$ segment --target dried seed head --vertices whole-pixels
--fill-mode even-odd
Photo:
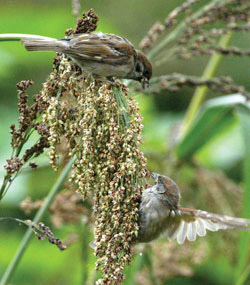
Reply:
[[[62,54],[60,64],[55,63],[53,73],[41,92],[43,100],[49,106],[43,116],[43,125],[49,134],[48,139],[50,146],[50,156],[52,165],[56,167],[56,160],[58,156],[56,149],[61,137],[65,137],[69,155],[76,157],[70,180],[77,184],[79,193],[85,198],[90,194],[94,197],[95,237],[97,245],[95,254],[98,258],[97,267],[102,266],[103,278],[100,282],[108,283],[113,282],[120,283],[123,279],[123,267],[131,261],[131,243],[138,230],[138,207],[142,189],[142,180],[146,175],[146,160],[139,148],[141,143],[142,118],[138,111],[138,106],[135,100],[128,97],[128,89],[119,82],[114,84],[97,82],[91,77],[87,77],[75,70],[72,61],[68,61]],[[56,77],[57,84],[52,84]]]

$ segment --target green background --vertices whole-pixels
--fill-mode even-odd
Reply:
[[[72,232],[78,232],[82,239],[63,252],[46,242],[40,243],[34,237],[14,276],[11,284],[84,284],[84,274],[92,272],[95,260],[91,250],[83,248],[92,238],[90,232],[83,225],[66,225],[59,229],[52,229],[62,240]],[[1,41],[0,46],[0,180],[4,174],[3,165],[11,153],[9,129],[10,124],[16,123],[18,118],[17,107],[16,83],[22,80],[33,79],[35,83],[29,90],[29,94],[37,94],[51,69],[54,54],[49,52],[33,53],[28,53],[20,43],[16,42],[5,43]],[[149,169],[157,171],[166,171],[168,162],[166,153],[169,148],[171,129],[182,119],[193,92],[192,88],[184,88],[173,94],[166,92],[161,94],[143,95],[137,95],[144,121],[144,142],[143,149],[149,161]],[[144,1],[132,0],[128,1],[116,0],[85,0],[80,2],[85,12],[92,6],[99,17],[98,30],[121,35],[129,39],[137,48],[140,41],[152,25],[157,21],[163,22],[169,12],[175,7],[184,2],[173,0]],[[64,37],[64,31],[68,28],[75,27],[75,18],[71,12],[71,0],[31,1],[16,0],[8,1],[0,0],[0,33],[19,33],[34,34],[59,38]],[[240,132],[240,128],[237,121],[233,121],[228,129],[211,141],[196,154],[196,158],[203,166],[216,171],[221,170],[225,171],[229,177],[238,183],[242,182],[243,141]],[[222,233],[216,233],[216,239],[208,237],[209,253],[202,263],[194,266],[194,274],[189,277],[176,276],[161,284],[233,284],[234,269],[237,263],[230,254],[230,247],[236,246],[228,241],[224,241]],[[0,205],[0,216],[10,216],[22,219],[33,218],[25,215],[19,208],[19,203],[29,195],[34,199],[41,199],[47,194],[57,175],[48,166],[48,159],[45,155],[39,159],[39,165],[43,166],[35,172],[25,171],[17,179]],[[0,277],[12,258],[26,229],[11,221],[0,222]],[[238,84],[250,89],[250,59],[245,57],[228,57],[223,60],[216,75],[230,75]],[[154,66],[154,75],[169,74],[173,72],[179,72],[191,75],[200,75],[205,67],[208,57],[187,60],[176,60],[162,66]],[[247,49],[250,45],[250,35],[241,33],[233,36],[231,44]],[[217,253],[213,251],[213,246],[219,241],[223,249],[223,242],[225,242],[224,252]],[[138,254],[135,261],[128,270],[132,272],[141,258]],[[219,95],[209,91],[209,97],[215,97]],[[89,254],[89,262],[85,264],[85,254]],[[187,170],[183,175],[188,178],[190,174]],[[43,221],[50,224],[49,216]],[[134,284],[135,280],[129,280],[127,284]],[[188,189],[193,192],[198,189]]]

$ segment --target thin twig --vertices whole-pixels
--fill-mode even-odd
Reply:
[[[178,34],[179,35],[186,27],[186,23],[184,19],[173,31],[169,34],[147,54],[148,58],[151,59],[164,47],[173,40],[175,40]],[[215,4],[223,2],[227,2],[228,1],[218,0],[213,0],[207,5],[206,5],[193,14],[190,18],[193,19],[197,18],[201,15],[207,10],[214,6]]]
[[[18,34],[20,33],[16,34],[13,33],[9,34],[0,34],[0,41],[18,41],[22,39],[35,39],[46,40],[50,40],[53,38],[38,35],[24,34]]]
[[[221,92],[230,94],[235,93],[240,93],[248,99],[250,99],[250,93],[246,91],[244,87],[242,86],[235,85],[233,81],[230,77],[220,77],[206,78],[202,78],[198,76],[190,76],[185,74],[173,73],[173,74],[156,77],[151,78],[150,87],[146,90],[142,92],[148,94],[155,93],[159,93],[164,90],[171,92],[177,92],[181,87],[186,86],[195,87],[202,86],[206,86],[210,89],[217,92]],[[136,87],[135,90],[139,92],[141,91],[141,87]]]

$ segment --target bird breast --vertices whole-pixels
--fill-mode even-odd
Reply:
[[[153,187],[147,189],[143,191],[139,214],[140,214],[139,227],[138,242],[148,242],[153,240],[157,238],[166,228],[169,221],[168,220],[170,209],[166,206],[153,190],[154,185]]]
[[[83,72],[91,73],[100,77],[112,77],[114,76],[120,78],[126,78],[128,74],[129,74],[133,71],[134,64],[133,60],[127,61],[126,64],[122,65],[114,65],[107,63],[102,62],[102,63],[90,60],[81,59],[71,56],[72,60],[74,61],[82,68]]]

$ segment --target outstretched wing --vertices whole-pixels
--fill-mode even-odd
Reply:
[[[179,208],[179,214],[173,215],[168,219],[170,219],[169,226],[166,233],[170,241],[176,239],[179,244],[183,244],[186,239],[190,241],[194,241],[197,236],[205,236],[207,230],[212,231],[217,231],[221,229],[234,229],[250,230],[250,220],[239,218],[230,217],[228,216],[215,214],[204,211],[185,208]]]
[[[103,62],[116,65],[128,64],[131,59],[135,60],[137,55],[135,50],[132,44],[126,39],[122,37],[112,34],[107,34],[99,32],[100,33],[81,34],[77,34],[70,38],[66,38],[62,40],[65,44],[62,50],[63,53],[70,55],[75,58],[96,61]]]

